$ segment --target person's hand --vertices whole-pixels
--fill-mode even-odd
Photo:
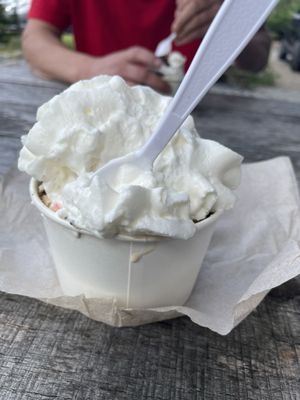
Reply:
[[[89,64],[86,70],[86,79],[100,74],[117,75],[122,77],[130,84],[140,84],[147,85],[158,91],[168,93],[170,88],[155,71],[161,66],[161,61],[155,57],[155,55],[150,51],[142,47],[130,47],[128,49],[116,52],[103,57],[91,58],[88,64]]]
[[[186,44],[196,39],[201,38],[204,36],[210,24],[217,13],[222,3],[222,0],[177,0],[176,3],[177,4],[174,19],[171,30],[177,34],[176,41],[175,39],[176,44],[181,45]]]

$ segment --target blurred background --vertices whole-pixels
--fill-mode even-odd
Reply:
[[[280,0],[279,4],[267,21],[267,26],[271,34],[273,40],[269,63],[269,67],[263,72],[256,75],[231,68],[227,73],[225,81],[227,85],[239,88],[243,88],[253,90],[259,88],[273,88],[291,90],[300,92],[300,0]],[[0,0],[0,63],[6,63],[13,60],[22,58],[22,54],[20,46],[20,36],[26,23],[27,14],[31,0]],[[72,33],[66,32],[63,38],[66,45],[72,48],[73,44],[73,40]]]

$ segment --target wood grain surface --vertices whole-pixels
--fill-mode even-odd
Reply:
[[[87,318],[77,312],[45,304],[33,299],[8,294],[0,293],[0,400],[91,399],[145,399],[162,400],[166,399],[243,400],[300,400],[300,281],[295,279],[272,291],[255,311],[225,338],[195,324],[185,317],[134,328],[113,328]],[[252,96],[226,95],[210,93],[194,113],[199,131],[203,137],[215,139],[241,153],[247,161],[261,160],[282,155],[290,155],[299,181],[300,177],[300,105],[289,101],[258,99]],[[21,146],[19,137],[26,133],[34,121],[37,107],[65,87],[60,84],[38,80],[31,75],[24,63],[0,67],[0,173],[16,164],[18,152]]]
[[[300,398],[299,378],[300,374],[300,343],[299,298],[284,300],[269,297],[243,322],[229,336],[223,337],[196,325],[186,317],[133,328],[113,328],[89,319],[78,313],[17,296],[2,294],[0,298],[1,309],[0,318],[0,398],[4,400],[87,399],[115,400],[140,399],[159,400],[166,399],[179,400],[199,399],[296,400]]]

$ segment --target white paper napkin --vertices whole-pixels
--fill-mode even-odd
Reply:
[[[209,328],[221,334],[227,334],[254,309],[271,289],[300,274],[300,205],[295,176],[289,158],[283,157],[274,159],[257,163],[242,165],[242,182],[237,192],[238,199],[235,207],[224,215],[219,221],[208,252],[191,296],[183,307],[168,307],[149,310],[127,310],[118,308],[116,302],[105,299],[88,299],[83,296],[71,297],[64,296],[58,281],[50,254],[46,237],[39,213],[30,203],[28,191],[29,177],[13,169],[0,177],[0,291],[34,297],[61,306],[77,310],[94,319],[116,326],[131,326],[165,319],[180,315],[188,315],[195,323]]]

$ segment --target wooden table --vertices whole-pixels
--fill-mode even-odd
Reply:
[[[6,400],[85,399],[146,399],[157,400],[170,399],[295,400],[300,398],[300,281],[295,279],[271,292],[257,309],[230,334],[224,337],[196,325],[185,317],[135,328],[113,328],[87,318],[79,313],[44,304],[36,300],[14,295],[0,294],[0,399]],[[290,155],[300,182],[300,104],[296,102],[263,99],[236,94],[220,94],[215,91],[207,96],[195,113],[196,123],[202,135],[219,141],[243,154],[247,161],[261,160],[280,155]],[[35,119],[36,107],[64,88],[60,84],[47,82],[33,78],[22,63],[0,67],[0,173],[15,165],[20,144],[19,137],[28,131]]]

